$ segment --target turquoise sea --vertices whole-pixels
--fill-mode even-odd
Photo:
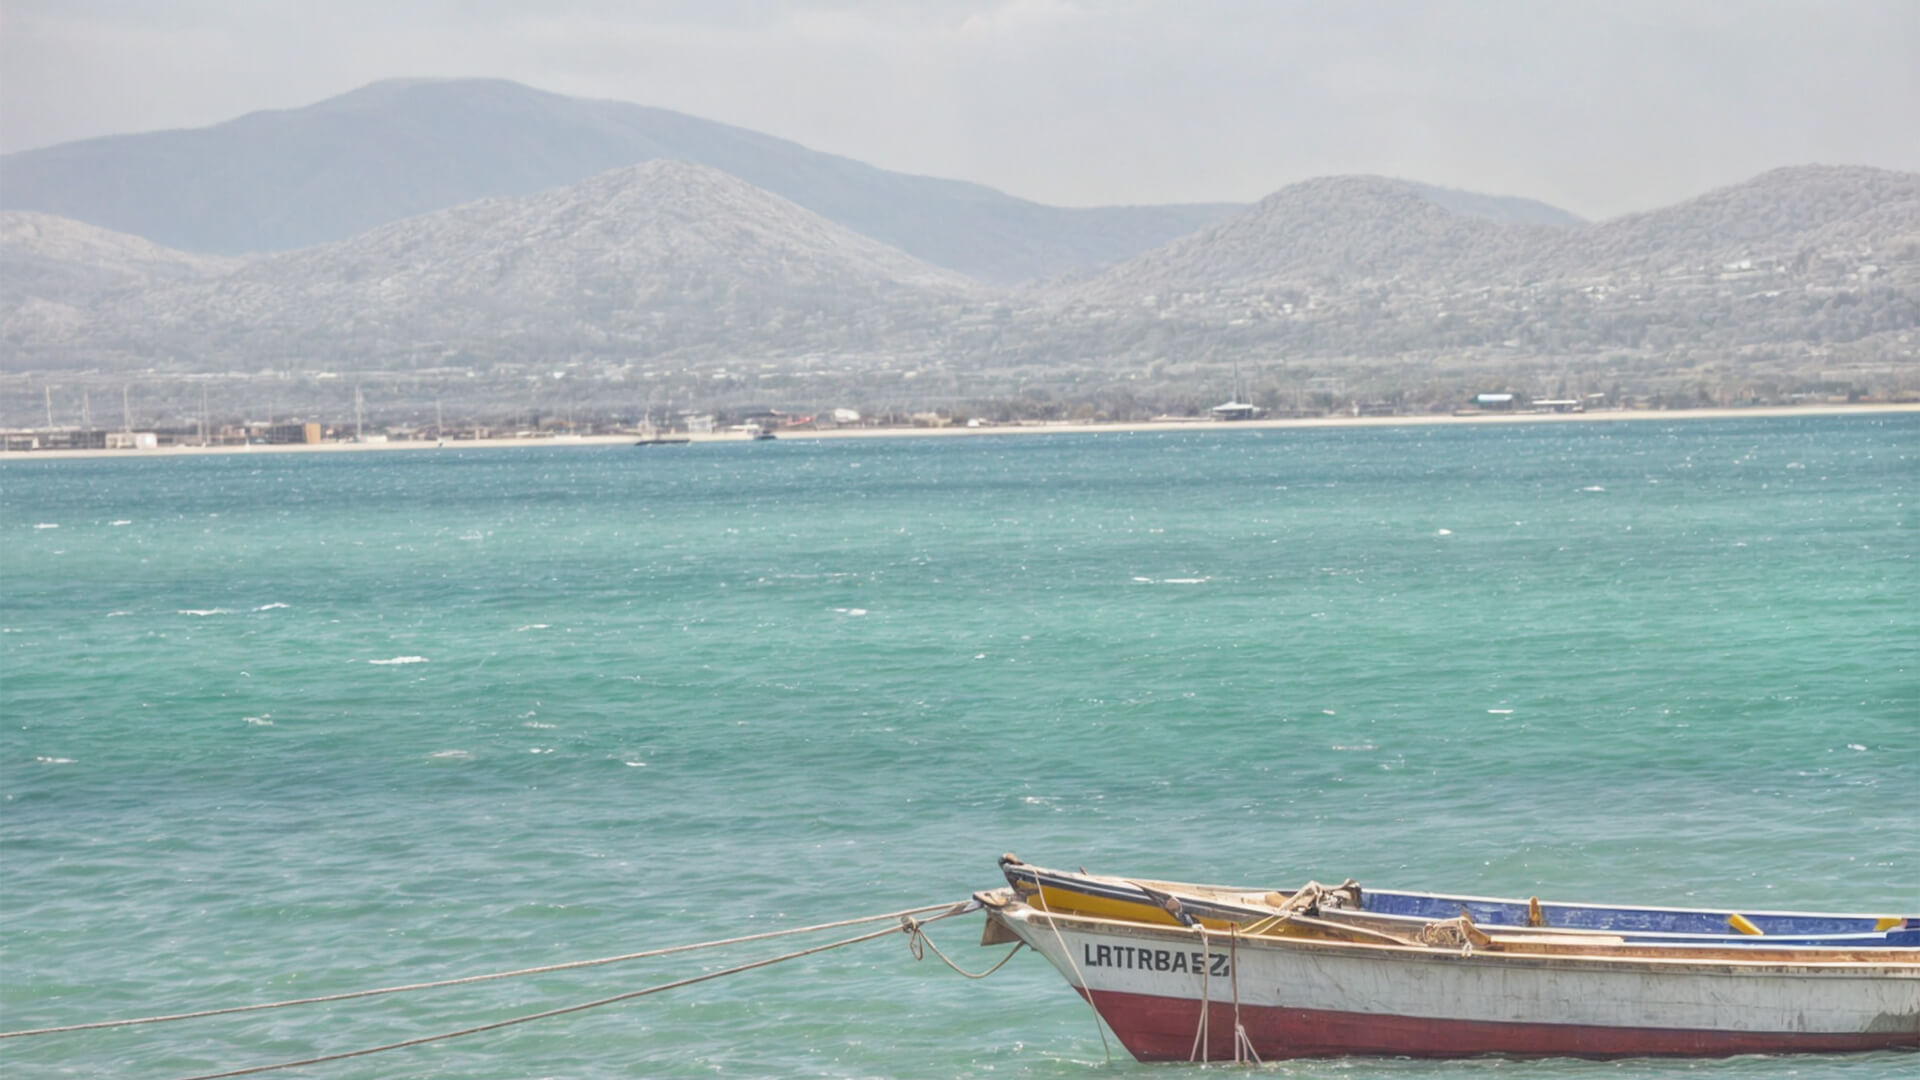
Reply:
[[[1279,886],[1317,879],[1526,896],[1920,913],[1920,414],[1831,417],[1032,436],[0,462],[0,1026],[7,1030],[313,995],[582,959],[954,900],[998,884],[997,855],[1116,873]],[[893,937],[678,991],[463,1039],[273,1075],[309,1078],[1188,1076],[1104,1055],[1092,1014],[1036,956],[970,983]],[[780,942],[523,979],[193,1022],[0,1041],[0,1075],[161,1080],[355,1049],[616,994],[794,947]],[[1692,1062],[1334,1061],[1268,1065],[1263,1075],[1354,1078],[1877,1077],[1920,1073],[1920,1058],[1875,1055]],[[993,962],[974,916],[933,925],[933,940],[975,970]]]

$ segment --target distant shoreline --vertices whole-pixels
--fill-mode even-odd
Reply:
[[[1322,428],[1669,421],[1920,413],[1920,403],[1876,403],[1857,405],[1778,406],[1663,410],[1621,410],[1572,413],[1496,413],[1352,417],[1342,416],[1231,421],[1201,420],[1163,420],[1115,423],[1070,421],[982,426],[854,428],[782,431],[776,441],[1193,431],[1276,430]],[[164,459],[209,455],[454,450],[573,446],[620,446],[638,443],[638,434],[430,441],[362,442],[127,449],[0,451],[0,462],[119,458]],[[684,436],[692,444],[749,442],[746,435],[730,432]],[[673,446],[660,446],[657,452],[672,453]]]

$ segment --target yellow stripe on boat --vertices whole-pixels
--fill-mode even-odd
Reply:
[[[1181,922],[1167,910],[1151,900],[1133,900],[1097,895],[1056,882],[1042,882],[1036,877],[1035,882],[1021,881],[1015,891],[1029,905],[1044,911],[1167,926],[1181,926]],[[1210,930],[1226,930],[1235,924],[1227,920],[1213,917],[1199,917],[1198,921]],[[1257,903],[1264,902],[1256,897],[1244,897],[1242,902]],[[1040,885],[1038,898],[1029,891],[1036,882]]]
[[[1732,913],[1728,919],[1728,925],[1733,929],[1744,935],[1757,936],[1764,936],[1764,932],[1747,918],[1738,913]]]
[[[1907,923],[1907,919],[1900,917],[1882,917],[1876,920],[1875,927],[1875,932],[1883,932],[1903,927]]]
[[[1180,925],[1174,916],[1158,905],[1147,901],[1131,901],[1094,895],[1085,892],[1044,884],[1040,886],[1040,902],[1029,901],[1030,905],[1046,911],[1165,925]]]

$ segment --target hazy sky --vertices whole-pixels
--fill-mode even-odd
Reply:
[[[1920,0],[1441,0],[1429,3],[1350,0],[921,0],[542,0],[0,0],[0,149],[13,150],[104,134],[211,124],[255,109],[301,106],[384,77],[498,75],[553,91],[662,106],[771,133],[888,168],[980,181],[1027,198],[1068,205],[1255,199],[1294,180],[1333,173],[1382,173],[1489,192],[1530,195],[1594,217],[1662,205],[1779,165],[1821,162],[1920,168]]]

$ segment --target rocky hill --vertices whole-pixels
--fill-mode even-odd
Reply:
[[[1430,201],[1456,214],[1515,224],[1554,226],[1572,228],[1587,224],[1586,220],[1565,210],[1540,201],[1521,197],[1492,195],[1430,185],[1417,184],[1416,189]]]
[[[1234,209],[1224,205],[1059,208],[1022,200],[980,185],[891,172],[759,133],[662,109],[555,95],[503,80],[389,80],[303,108],[253,113],[213,127],[100,138],[0,156],[0,207],[60,215],[188,251],[235,254],[281,251],[343,240],[383,224],[490,197],[524,195],[572,184],[616,168],[662,158],[706,164],[928,262],[997,283],[1039,279],[1121,259],[1182,235]]]
[[[1749,258],[1774,261],[1796,258],[1826,245],[1846,243],[1848,237],[1865,246],[1900,245],[1900,237],[1920,223],[1920,174],[1860,167],[1804,166],[1772,170],[1746,182],[1719,189],[1670,207],[1609,220],[1566,235],[1540,253],[1534,272],[1543,275],[1617,274],[1621,272],[1661,273],[1712,269]]]
[[[723,357],[749,352],[773,357],[911,338],[915,323],[972,295],[976,283],[868,239],[718,170],[679,162],[657,161],[610,172],[571,187],[529,196],[485,200],[380,227],[344,242],[254,260],[222,278],[116,294],[96,308],[103,332],[94,343],[122,342],[126,361],[191,353],[210,366],[435,363],[456,356],[470,362],[592,355]]]
[[[589,379],[623,380],[638,371],[678,402],[806,386],[844,400],[953,401],[1018,394],[1113,396],[1115,401],[1222,395],[1236,364],[1262,403],[1279,408],[1312,386],[1356,398],[1419,391],[1441,401],[1459,385],[1625,385],[1754,388],[1920,382],[1920,175],[1864,168],[1785,168],[1662,210],[1589,225],[1548,224],[1446,204],[1418,183],[1340,176],[1290,186],[1222,222],[1101,271],[1023,289],[995,288],[914,258],[714,168],[657,160],[535,195],[490,199],[381,226],[346,241],[235,264],[210,262],[70,223],[16,216],[0,236],[0,342],[9,369],[372,371],[460,370],[510,381],[561,364]]]
[[[1412,184],[1366,177],[1333,177],[1291,186],[1223,222],[1084,279],[1059,282],[1044,291],[1021,350],[1033,357],[1067,351],[1104,365],[1223,363],[1246,358],[1330,371],[1435,364],[1505,370],[1531,367],[1820,369],[1828,360],[1913,365],[1920,313],[1920,174],[1813,166],[1780,170],[1656,211],[1571,229],[1473,218],[1444,208]]]
[[[0,327],[41,338],[69,335],[83,331],[90,307],[108,297],[157,289],[172,283],[212,280],[234,270],[241,260],[193,255],[161,247],[143,239],[106,230],[51,215],[17,211],[0,211]]]
[[[1064,284],[1046,294],[1057,301],[1099,305],[1160,305],[1178,296],[1202,300],[1223,295],[1261,294],[1314,284],[1351,285],[1380,281],[1482,280],[1515,272],[1530,252],[1551,247],[1564,231],[1550,226],[1520,224],[1449,210],[1416,183],[1375,177],[1338,175],[1291,185],[1221,222],[1136,257],[1083,281]]]

